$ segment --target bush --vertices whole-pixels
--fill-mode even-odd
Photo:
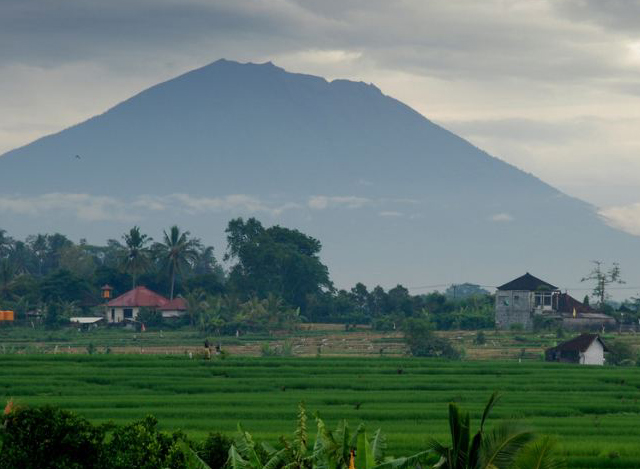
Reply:
[[[104,458],[103,445],[107,426],[94,426],[85,419],[70,412],[47,406],[36,408],[24,408],[13,411],[3,417],[2,451],[0,451],[0,469],[73,469],[105,467],[102,463]]]
[[[514,323],[510,325],[510,330],[513,331],[517,332],[521,332],[525,330],[524,325],[521,323]]]
[[[229,449],[232,443],[232,439],[221,433],[209,433],[205,441],[200,446],[198,453],[201,459],[213,469],[222,469],[227,461]]]
[[[405,322],[405,339],[410,352],[413,356],[426,357],[440,357],[452,359],[460,359],[460,352],[451,345],[450,341],[444,338],[438,337],[433,333],[433,328],[430,322],[425,319],[410,319]]]
[[[477,345],[483,345],[486,343],[486,339],[485,335],[483,331],[478,331],[474,340],[474,343]]]
[[[180,469],[190,467],[187,462],[191,457],[191,451],[180,433],[168,435],[158,431],[156,418],[149,417],[119,428],[111,424],[95,426],[85,419],[71,412],[48,406],[42,407],[10,409],[6,415],[0,417],[0,469],[155,469],[159,468]],[[107,432],[111,434],[110,441],[106,439]]]
[[[606,343],[608,350],[606,357],[606,361],[608,364],[624,366],[636,363],[637,359],[637,354],[629,344],[618,340],[614,340]]]
[[[158,327],[162,326],[163,320],[161,311],[154,310],[149,308],[144,307],[140,309],[136,319],[147,327]]]
[[[150,415],[141,420],[122,427],[118,427],[113,433],[111,441],[105,445],[105,451],[108,456],[106,467],[110,469],[156,469],[160,468],[181,469],[187,465],[180,443],[182,436],[177,433],[169,435],[159,432],[156,419]]]

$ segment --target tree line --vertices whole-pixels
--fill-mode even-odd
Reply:
[[[321,242],[297,230],[278,226],[265,227],[255,218],[229,220],[226,230],[227,248],[221,257],[230,266],[225,270],[214,254],[214,247],[207,245],[199,238],[177,226],[164,230],[159,240],[155,240],[136,225],[117,239],[110,239],[103,245],[93,245],[82,238],[77,244],[61,233],[29,235],[21,241],[0,228],[0,300],[2,308],[15,310],[19,318],[31,311],[41,311],[52,326],[70,316],[101,313],[100,287],[108,283],[119,295],[140,284],[170,298],[182,295],[189,305],[189,314],[185,321],[205,332],[233,332],[239,329],[259,330],[290,327],[301,321],[370,324],[381,331],[399,329],[407,318],[428,317],[437,329],[467,328],[472,329],[493,327],[493,298],[488,292],[468,284],[445,292],[413,295],[402,285],[386,290],[379,285],[370,290],[361,282],[348,290],[335,288],[327,267],[320,260]],[[146,320],[152,323],[161,319],[148,313]]]

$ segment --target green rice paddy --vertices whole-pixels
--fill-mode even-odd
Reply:
[[[165,430],[185,430],[194,439],[202,438],[210,431],[234,432],[238,421],[258,440],[276,441],[279,435],[293,432],[298,402],[304,401],[310,414],[317,412],[331,426],[344,417],[354,426],[362,421],[372,430],[381,427],[388,437],[389,454],[400,456],[422,449],[427,438],[447,439],[447,403],[454,400],[470,411],[476,422],[487,399],[494,390],[502,391],[503,399],[493,413],[493,419],[518,419],[541,434],[556,435],[570,468],[640,468],[640,368],[591,367],[533,362],[455,362],[409,358],[279,358],[233,357],[223,360],[204,361],[183,356],[107,355],[0,355],[0,397],[31,405],[52,404],[75,411],[95,422],[112,421],[123,423],[153,413]]]

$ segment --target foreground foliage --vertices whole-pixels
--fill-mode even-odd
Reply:
[[[352,433],[346,420],[341,420],[335,431],[329,430],[321,418],[316,417],[317,432],[314,444],[310,445],[305,407],[300,403],[297,425],[291,440],[281,437],[278,449],[266,443],[256,444],[251,435],[239,425],[237,435],[232,445],[223,435],[213,434],[200,446],[191,444],[180,432],[168,434],[158,431],[158,421],[151,416],[121,427],[112,424],[94,425],[71,412],[48,406],[37,408],[16,408],[10,400],[1,419],[0,442],[0,469],[22,468],[27,469],[158,469],[205,469],[226,467],[233,469],[410,469],[420,467],[459,469],[556,469],[562,466],[554,456],[551,441],[545,438],[539,445],[525,447],[533,438],[532,432],[515,430],[508,424],[500,424],[485,435],[484,422],[497,399],[494,393],[485,409],[478,433],[470,440],[469,413],[461,413],[456,404],[449,404],[452,447],[446,447],[431,439],[425,450],[407,457],[394,458],[385,454],[387,447],[386,438],[379,428],[370,438],[362,423]],[[228,446],[228,456],[225,462],[221,457]],[[434,455],[440,458],[434,465]]]

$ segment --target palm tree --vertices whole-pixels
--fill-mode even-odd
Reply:
[[[12,249],[13,243],[14,242],[12,238],[6,235],[6,230],[0,228],[0,258],[8,257]]]
[[[169,233],[163,231],[164,238],[162,243],[156,243],[154,248],[159,258],[163,260],[169,268],[171,280],[171,288],[170,299],[174,298],[175,281],[176,275],[182,272],[184,267],[194,263],[196,261],[201,244],[197,238],[190,238],[190,231],[181,232],[178,226],[174,225],[170,229]]]
[[[195,326],[196,322],[200,317],[202,313],[209,305],[207,302],[207,297],[206,292],[202,289],[198,288],[191,291],[184,296],[185,300],[187,303],[187,311],[190,321],[190,326]]]
[[[125,242],[125,249],[122,260],[122,266],[123,270],[132,275],[132,287],[136,288],[137,278],[140,274],[144,273],[148,266],[150,261],[150,251],[147,245],[153,240],[145,234],[142,234],[138,226],[134,226],[129,232],[122,235]]]
[[[461,411],[455,403],[449,404],[449,420],[452,443],[451,447],[446,447],[434,440],[430,440],[427,448],[440,457],[440,461],[434,467],[446,469],[509,469],[513,466],[519,453],[533,438],[533,434],[529,431],[523,430],[510,423],[504,423],[497,426],[490,432],[485,432],[484,427],[485,422],[491,410],[498,400],[498,393],[493,393],[485,407],[478,432],[471,439],[469,413]]]

